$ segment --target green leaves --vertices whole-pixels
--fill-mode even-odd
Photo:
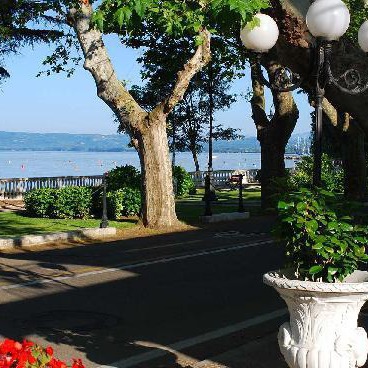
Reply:
[[[291,193],[278,203],[279,221],[276,231],[278,235],[285,243],[285,251],[288,262],[287,266],[299,271],[300,278],[315,281],[320,280],[328,282],[341,281],[348,275],[358,268],[360,262],[367,262],[368,257],[365,253],[365,246],[368,242],[368,227],[354,225],[352,218],[341,212],[341,208],[349,210],[347,203],[342,206],[335,194],[322,189],[310,190],[303,187],[299,192]]]
[[[177,37],[190,34],[198,34],[202,28],[210,29],[215,32],[219,32],[231,30],[239,30],[242,25],[250,21],[252,24],[258,22],[252,16],[262,9],[268,7],[269,5],[267,0],[193,0],[189,1],[175,0],[103,0],[102,3],[96,11],[92,20],[94,25],[101,30],[108,32],[134,32],[149,24],[153,25],[159,31]]]

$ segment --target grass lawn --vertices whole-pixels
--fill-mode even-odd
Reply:
[[[224,190],[220,191],[215,191],[218,197],[218,201],[221,202],[238,200],[239,194],[239,190]],[[251,200],[261,200],[261,193],[260,189],[248,188],[250,189],[243,189],[243,197],[244,201]],[[177,201],[177,203],[192,201],[201,203],[204,193],[204,189],[198,189],[196,195],[191,195],[187,197],[179,198]]]
[[[99,227],[101,219],[76,220],[72,219],[58,219],[36,218],[27,217],[21,212],[2,212],[0,215],[0,237],[8,237],[35,234],[58,232],[74,230],[77,230],[81,228],[86,228]],[[129,228],[134,226],[137,220],[123,220],[121,221],[109,221],[109,225],[120,229]]]
[[[0,212],[0,237],[7,237],[56,232],[75,230],[82,228],[100,227],[100,219],[75,220],[71,219],[59,219],[37,218],[27,217],[24,212]],[[196,195],[178,199],[176,202],[176,207],[178,219],[188,224],[197,224],[200,216],[204,213],[205,205],[202,199],[205,190],[199,189]],[[212,208],[213,213],[236,212],[238,208],[238,191],[217,191],[218,201],[212,203]],[[248,206],[246,201],[260,200],[260,190],[246,189],[244,191],[245,210],[250,212],[252,216],[258,214],[262,211],[259,206]],[[125,219],[120,221],[109,221],[110,226],[120,229],[130,228],[136,225],[137,219]]]
[[[198,223],[200,216],[204,214],[205,204],[202,200],[205,190],[201,189],[197,190],[197,194],[187,197],[178,199],[176,202],[176,210],[179,220],[191,225]],[[213,214],[233,212],[237,212],[238,208],[238,191],[234,190],[235,191],[217,191],[218,201],[212,203],[212,210]],[[261,213],[261,209],[260,206],[251,206],[247,205],[247,201],[260,200],[261,196],[260,190],[250,189],[244,189],[243,195],[245,211],[249,212],[253,215],[257,215]]]

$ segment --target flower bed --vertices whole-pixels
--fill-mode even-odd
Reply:
[[[10,339],[6,339],[0,343],[0,367],[9,368],[66,368],[68,367],[66,363],[54,357],[54,352],[51,346],[44,348],[30,341],[25,340],[21,343]],[[80,358],[72,360],[71,368],[85,368]]]

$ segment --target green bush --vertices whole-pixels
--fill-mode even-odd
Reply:
[[[286,195],[284,200],[278,203],[279,219],[275,233],[280,240],[285,243],[285,248],[287,260],[287,267],[291,268],[297,278],[304,280],[332,282],[341,281],[358,268],[360,262],[367,263],[368,257],[365,253],[365,246],[368,241],[368,227],[355,224],[352,217],[346,214],[352,213],[348,203],[343,203],[334,193],[319,189],[313,190],[302,188],[300,191]]]
[[[139,189],[141,186],[141,175],[139,171],[133,166],[129,165],[124,165],[126,166],[117,167],[108,172],[106,177],[107,183],[107,191],[114,191],[125,188],[132,188]]]
[[[113,219],[117,219],[122,216],[126,216],[137,215],[140,213],[141,203],[141,194],[139,190],[131,188],[118,189],[120,190],[111,191],[107,193],[107,206],[108,214],[109,218]]]
[[[59,218],[77,218],[84,219],[89,217],[91,211],[92,203],[92,189],[88,187],[65,187],[56,190],[55,202],[53,206],[53,212],[52,217]]]
[[[25,207],[28,215],[36,217],[51,217],[53,208],[53,204],[55,203],[55,189],[45,188],[40,189],[35,189],[25,193],[24,197]]]
[[[90,213],[92,205],[92,189],[85,187],[63,187],[65,188],[56,189],[48,188],[36,189],[26,193],[24,200],[27,213],[32,216],[39,217],[62,218],[87,218]]]
[[[191,177],[187,171],[183,168],[179,166],[175,166],[173,172],[173,176],[174,180],[176,183],[176,195],[179,197],[187,196],[187,195],[196,193],[196,188],[194,183]]]
[[[333,160],[326,154],[323,154],[322,159],[322,187],[329,191],[340,193],[344,193],[344,173],[342,168],[337,166],[333,164]],[[304,156],[301,161],[297,163],[295,172],[290,177],[290,186],[296,189],[312,186],[313,172],[313,156]]]

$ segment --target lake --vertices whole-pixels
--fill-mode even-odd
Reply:
[[[64,152],[56,151],[0,151],[0,178],[34,177],[55,176],[70,176],[99,175],[117,166],[129,164],[139,168],[139,160],[138,155],[134,152]],[[224,170],[260,168],[260,153],[213,153],[213,164],[214,170]],[[188,171],[195,171],[192,156],[188,151],[183,153],[177,153],[176,160],[176,164],[182,166]],[[205,170],[207,166],[208,153],[200,153],[199,160],[201,170]],[[285,161],[288,168],[294,167],[294,160],[288,159]]]

